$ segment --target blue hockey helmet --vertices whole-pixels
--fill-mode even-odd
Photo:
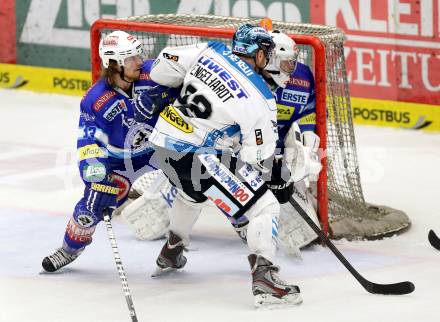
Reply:
[[[270,60],[274,47],[275,49],[275,44],[272,38],[269,34],[265,29],[261,27],[248,24],[243,24],[238,28],[233,37],[232,44],[232,51],[237,54],[249,57],[254,57],[258,49],[262,49],[265,53],[267,59]]]

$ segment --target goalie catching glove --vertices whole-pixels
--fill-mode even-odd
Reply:
[[[303,136],[299,128],[298,124],[294,122],[288,132],[285,139],[284,158],[287,166],[291,173],[290,181],[297,182],[307,178],[312,181],[316,181],[322,167],[317,153],[320,141],[319,137],[315,133],[309,132]],[[307,145],[303,144],[303,139],[306,139]]]

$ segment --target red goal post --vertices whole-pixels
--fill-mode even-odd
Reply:
[[[101,67],[101,60],[99,56],[99,43],[103,30],[123,30],[129,32],[137,32],[165,34],[186,35],[225,39],[232,39],[235,29],[225,29],[205,27],[188,26],[119,20],[99,19],[91,26],[91,52],[92,80],[94,84],[99,78]],[[315,68],[316,108],[316,131],[320,139],[320,147],[321,151],[326,151],[326,112],[325,103],[326,99],[325,55],[325,48],[323,43],[319,38],[312,36],[288,34],[298,44],[312,46],[314,53],[315,66],[320,66],[320,68]],[[323,231],[328,235],[327,183],[326,158],[324,157],[321,161],[323,168],[319,177],[318,186],[319,217],[322,225]]]

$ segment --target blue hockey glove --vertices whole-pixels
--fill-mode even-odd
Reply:
[[[170,104],[174,101],[175,97],[171,93],[172,90],[169,88],[161,85],[157,85],[147,90],[143,91],[138,95],[134,101],[135,108],[134,111],[135,120],[138,122],[142,122],[146,120],[151,118],[153,114],[162,110],[166,106]]]
[[[106,182],[104,183],[92,183],[90,187],[88,185],[85,189],[84,197],[85,201],[85,205],[88,210],[98,218],[101,220],[103,219],[103,211],[108,208],[111,215],[113,209],[117,207],[117,199],[118,189],[115,184]]]

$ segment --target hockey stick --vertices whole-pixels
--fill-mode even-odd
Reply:
[[[430,230],[428,235],[428,239],[430,243],[435,249],[440,250],[440,239],[433,230]]]
[[[395,295],[399,295],[408,294],[414,291],[415,287],[413,283],[408,281],[390,284],[379,284],[369,281],[362,276],[348,261],[340,252],[336,247],[313,221],[296,201],[290,196],[289,201],[291,204],[300,215],[314,231],[325,244],[326,244],[339,260],[357,280],[367,291],[374,294]]]
[[[138,322],[137,316],[135,311],[133,302],[128,284],[120,256],[118,248],[111,223],[110,221],[110,217],[107,210],[105,210],[103,218],[105,222],[108,236],[112,249],[116,265],[118,271],[122,286],[124,295],[127,303],[131,318],[132,322]]]

